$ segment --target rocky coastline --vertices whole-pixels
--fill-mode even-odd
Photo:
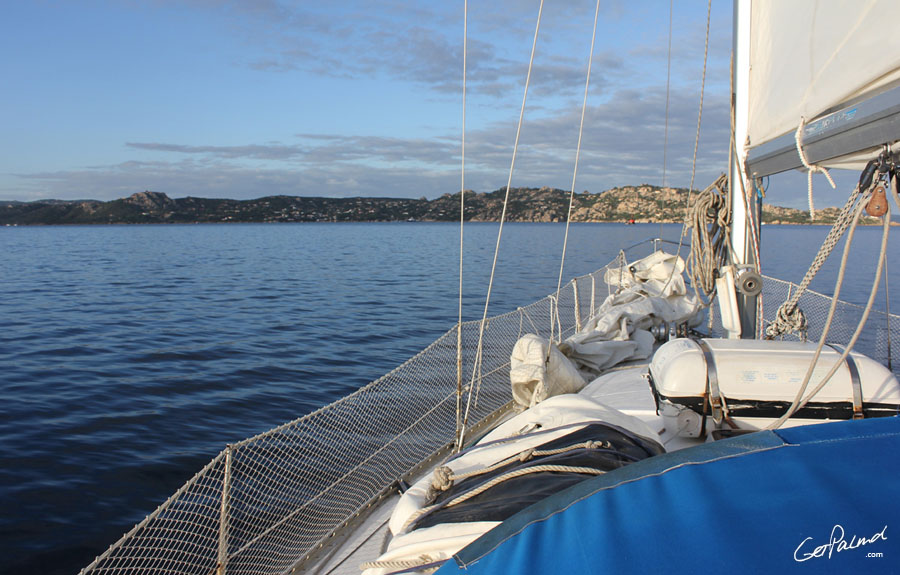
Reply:
[[[459,221],[460,193],[446,194],[432,200],[379,197],[334,198],[296,196],[273,196],[247,200],[216,199],[189,197],[173,199],[161,192],[146,191],[113,201],[82,200],[42,200],[31,202],[0,202],[0,225],[119,224],[267,222],[336,222]],[[574,222],[682,223],[688,189],[641,185],[615,188],[598,193],[583,192],[575,195],[572,216]],[[570,192],[553,188],[512,188],[507,220],[513,222],[565,222]],[[505,192],[501,189],[486,193],[465,192],[465,220],[489,222],[499,220]],[[838,213],[837,207],[817,211],[814,222],[805,211],[763,204],[763,222],[767,224],[831,224]]]

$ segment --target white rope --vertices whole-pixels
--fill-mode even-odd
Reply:
[[[541,0],[538,13],[533,42],[526,78],[522,103],[520,111],[509,173],[508,182],[506,187],[498,234],[489,280],[483,315],[479,329],[479,334],[472,375],[463,422],[457,447],[457,451],[461,450],[464,442],[469,413],[472,404],[473,390],[476,396],[481,384],[480,370],[482,362],[484,334],[487,319],[490,300],[495,274],[503,228],[508,205],[512,179],[527,98],[541,20],[543,5],[543,0]]]
[[[558,299],[551,297],[551,301],[554,309],[555,309],[555,313],[553,316],[553,322],[554,320],[557,327],[557,333],[562,334],[562,327],[560,315],[559,310],[559,303]],[[549,360],[549,351],[546,359]]]
[[[603,449],[613,449],[610,441],[588,441],[583,442],[555,449],[541,450],[530,448],[486,467],[476,469],[464,473],[454,474],[451,468],[446,466],[441,466],[435,469],[430,490],[435,493],[448,490],[458,481],[490,473],[512,463],[519,462],[524,463],[536,457],[542,457],[561,454],[582,449],[592,450]]]
[[[786,413],[768,427],[770,429],[777,429],[796,412],[801,409],[824,387],[834,374],[841,367],[853,348],[867,320],[879,287],[890,228],[890,210],[885,214],[882,241],[875,277],[868,300],[856,329],[840,357],[809,395],[803,397],[810,380],[831,326],[845,272],[851,245],[859,218],[866,204],[861,201],[854,213],[854,218],[849,230],[846,242],[832,301],[824,328],[815,353],[802,383],[792,404]]]
[[[892,348],[891,325],[890,300],[889,281],[888,282],[889,274],[887,264],[887,256],[885,253],[884,266],[885,307],[887,349],[887,366],[890,371],[893,371],[892,364]],[[897,178],[896,175],[890,179],[892,194],[895,198],[898,197],[897,184]],[[900,207],[900,202],[897,206]]]
[[[523,317],[527,318],[535,334],[540,335],[540,331],[531,317],[526,308],[520,307],[518,309]],[[521,334],[521,321],[520,319],[520,336]]]
[[[365,562],[360,565],[361,570],[377,568],[386,569],[407,569],[425,566],[440,560],[444,559],[443,554],[439,553],[437,557],[432,557],[426,554],[424,554],[415,559],[399,560],[380,560]]]
[[[802,312],[797,306],[798,302],[812,280],[816,275],[852,222],[855,212],[854,206],[865,205],[877,181],[873,179],[872,183],[863,191],[858,184],[848,198],[835,221],[795,292],[778,309],[775,320],[766,328],[766,339],[772,339],[787,333],[804,332],[807,324]]]
[[[474,489],[462,494],[448,502],[442,503],[421,508],[412,514],[403,525],[400,532],[404,533],[422,517],[439,508],[449,508],[460,504],[488,490],[505,481],[526,475],[541,472],[575,473],[579,474],[600,475],[607,473],[605,471],[589,467],[544,464],[516,469],[496,477]]]
[[[745,181],[742,176],[739,181],[745,211],[748,221],[746,224],[750,231],[751,246],[754,257],[752,263],[754,269],[757,273],[761,273],[760,260],[760,243],[759,236],[760,224],[756,221],[757,215],[753,205],[754,203],[745,185]],[[763,308],[763,297],[757,297],[756,300],[757,307],[756,324],[753,328],[753,337],[758,338],[761,334],[762,330]],[[735,157],[740,158],[737,154],[735,149]]]
[[[620,250],[617,260],[619,275],[617,288],[617,292],[623,290],[624,275],[624,271],[628,264],[626,255],[624,250]]]
[[[751,244],[755,258],[754,264],[755,271],[760,272],[760,256],[758,231],[761,226],[755,221],[756,217],[751,198],[747,191],[744,178],[740,178],[739,182],[741,190],[741,195],[743,199],[745,211],[749,220],[749,224]],[[758,298],[760,302],[763,298]]]
[[[560,294],[568,240],[576,186],[576,180],[583,134],[584,122],[589,91],[590,79],[600,5],[600,0],[597,0],[589,56],[579,128],[570,194],[561,259],[556,295],[557,301]],[[554,324],[551,320],[550,342],[553,341]],[[580,324],[580,319],[576,311],[576,323]],[[550,349],[548,345],[547,358],[549,359]],[[576,325],[579,332],[580,325]],[[578,305],[576,294],[576,306]]]
[[[569,466],[547,464],[545,465],[537,465],[514,470],[499,476],[474,489],[459,496],[442,507],[448,508],[460,504],[480,494],[505,481],[526,475],[541,472],[577,473],[580,474],[601,475],[606,473],[605,471],[589,467]]]
[[[580,300],[578,289],[578,283],[576,278],[572,281],[574,304],[575,326],[576,332],[581,332],[582,328]]]
[[[673,22],[673,0],[670,0],[669,5],[668,45],[667,56],[667,71],[666,96],[664,134],[664,139],[662,179],[662,186],[665,187],[666,181],[667,157],[668,128],[670,97],[670,83],[671,61],[671,54]]]
[[[462,416],[461,412],[462,396],[462,325],[463,303],[463,261],[464,245],[463,238],[465,207],[465,153],[466,101],[467,33],[467,0],[464,0],[464,24],[463,59],[462,106],[461,162],[460,222],[459,245],[459,286],[457,340],[457,386],[456,409],[456,443],[461,443]]]
[[[799,156],[804,167],[808,170],[807,174],[808,178],[808,197],[810,216],[811,220],[815,220],[815,213],[813,199],[813,173],[818,172],[823,173],[833,189],[837,188],[827,169],[814,164],[810,164],[803,149],[803,134],[806,122],[805,118],[801,117],[797,131],[795,133],[795,143]]]

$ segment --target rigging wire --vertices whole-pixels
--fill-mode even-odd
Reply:
[[[463,265],[465,197],[465,161],[466,107],[467,55],[467,0],[464,0],[464,20],[462,98],[461,163],[460,206],[459,255],[459,285],[457,339],[457,385],[456,408],[456,440],[459,445],[461,437],[462,371],[462,326],[463,304]]]
[[[601,0],[597,0],[586,77],[578,136],[575,155],[575,159],[564,238],[555,301],[558,302],[561,289],[569,232],[574,201],[576,180],[581,148],[586,107],[588,98],[593,55]],[[551,345],[553,341],[554,324],[553,317],[554,313],[558,316],[558,308],[555,304],[551,310],[551,322],[549,342]],[[547,353],[548,361],[551,348],[548,344]],[[577,323],[581,318],[576,318]]]
[[[667,154],[670,93],[671,54],[673,23],[673,4],[674,0],[670,0],[669,5],[669,23],[668,34],[667,67],[666,97],[665,116],[664,141],[663,157],[662,188],[665,188],[666,182]],[[662,218],[660,217],[659,227],[660,225],[659,237],[662,238],[663,232]],[[658,202],[658,210],[661,215],[661,198]]]
[[[702,118],[705,88],[705,81],[707,70],[708,52],[710,28],[711,6],[712,0],[708,0],[705,40],[703,65],[698,116],[696,133],[692,161],[692,167],[690,184],[688,190],[689,197],[693,189],[696,170],[696,163],[698,152]],[[671,43],[671,31],[670,33],[670,45]]]
[[[484,334],[498,257],[504,223],[508,206],[512,179],[524,115],[536,47],[540,26],[544,1],[540,0],[533,42],[526,78],[523,97],[517,127],[513,151],[503,205],[495,250],[489,280],[483,315],[479,327],[479,333],[471,381],[458,443],[457,450],[461,449],[463,443],[473,396],[473,390],[476,396],[481,384],[480,371],[482,362]]]
[[[692,162],[691,178],[685,205],[685,214],[676,255],[676,263],[689,227],[690,207],[690,202],[694,184],[696,169],[696,160],[698,152],[703,110],[703,102],[705,90],[705,82],[707,66],[712,0],[708,0],[703,68],[701,79],[700,98],[697,126]],[[677,264],[671,271],[663,290],[667,288],[674,276]],[[670,4],[670,29],[669,48],[671,52],[671,3]],[[664,155],[664,164],[663,183],[665,183],[665,152]],[[668,109],[668,95],[669,89],[667,80],[667,111]],[[660,224],[660,239],[662,235],[662,224]],[[666,121],[668,125],[668,111]],[[671,53],[668,57],[671,61]],[[733,137],[733,125],[732,127],[732,139]]]

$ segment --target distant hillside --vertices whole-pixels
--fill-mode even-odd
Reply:
[[[446,194],[434,200],[378,197],[360,198],[337,198],[274,196],[250,200],[210,199],[189,197],[173,199],[163,193],[146,191],[112,201],[79,200],[75,201],[49,200],[30,202],[0,202],[0,225],[249,222],[436,221],[455,221],[459,219],[460,194]],[[572,217],[573,222],[674,222],[683,222],[687,190],[642,185],[617,188],[594,194],[587,192],[576,194]],[[545,188],[512,188],[507,216],[509,222],[565,222],[569,198],[568,191]],[[501,213],[504,193],[502,189],[487,193],[466,192],[466,221],[497,221]],[[762,220],[767,223],[810,223],[808,212],[766,205]],[[832,223],[837,213],[837,207],[817,211],[816,223]]]

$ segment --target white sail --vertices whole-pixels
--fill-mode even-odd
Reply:
[[[811,121],[825,112],[833,111],[856,99],[870,95],[900,80],[900,36],[895,30],[900,18],[900,2],[893,0],[757,0],[752,3],[750,34],[749,120],[748,142],[752,148],[797,130],[802,118]]]

